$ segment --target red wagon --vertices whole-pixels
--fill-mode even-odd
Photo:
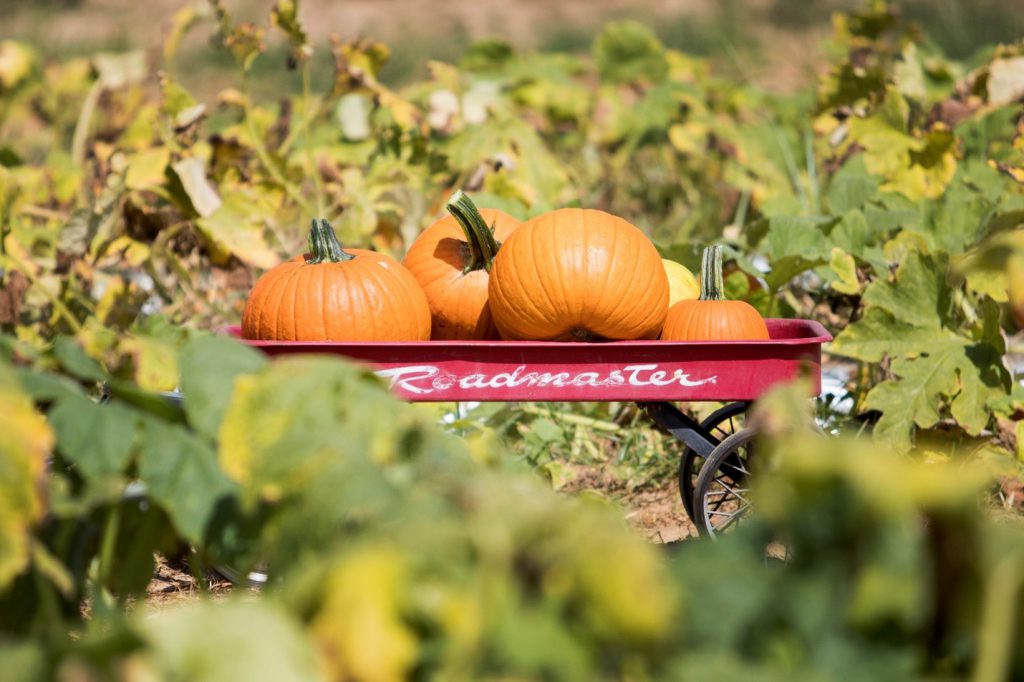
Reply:
[[[336,354],[369,364],[380,375],[388,379],[396,396],[412,402],[525,401],[631,401],[640,404],[655,422],[684,443],[679,469],[679,490],[685,509],[702,534],[712,536],[741,517],[749,507],[745,494],[753,431],[742,426],[746,407],[775,384],[799,377],[808,377],[816,396],[821,387],[821,345],[833,338],[819,323],[806,320],[768,319],[769,340],[689,342],[636,341],[587,344],[550,342],[488,341],[448,341],[375,343],[246,341],[269,355],[304,353]],[[728,403],[699,423],[671,404],[678,401],[711,401]]]

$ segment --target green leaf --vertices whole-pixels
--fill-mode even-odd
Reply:
[[[896,318],[888,312],[878,307],[869,307],[861,318],[844,329],[831,344],[831,350],[837,354],[869,362],[879,362],[885,357],[915,357],[933,345],[936,341],[941,342],[953,340],[957,337],[952,331],[913,326]]]
[[[138,620],[138,627],[148,644],[140,655],[149,665],[146,669],[158,671],[159,679],[187,679],[193,682],[221,682],[225,680],[249,680],[253,682],[306,682],[319,678],[311,643],[294,617],[266,600],[229,599],[223,603],[198,601],[187,606],[155,613],[150,611]]]
[[[216,453],[207,442],[180,426],[172,425],[153,419],[143,421],[142,444],[139,455],[139,474],[147,489],[148,494],[164,508],[178,530],[185,539],[198,546],[203,543],[205,533],[220,500],[237,489],[219,467]]]
[[[265,366],[267,361],[261,353],[237,341],[222,336],[202,335],[188,342],[182,350],[179,357],[182,393],[185,397],[184,406],[190,424],[199,432],[212,441],[216,440],[222,417],[231,398],[238,375],[257,372]]]
[[[642,79],[651,82],[658,82],[666,77],[668,70],[668,63],[663,45],[649,28],[635,20],[609,23],[595,39],[592,47],[593,57],[602,80],[610,82],[629,82]]]
[[[58,449],[82,474],[88,480],[96,480],[123,473],[128,464],[133,450],[136,432],[137,413],[117,403],[99,405],[84,397],[75,395],[63,398],[50,412],[49,417],[57,436]]]
[[[816,260],[827,261],[830,256],[830,251],[823,228],[832,223],[830,218],[797,216],[778,216],[770,219],[768,233],[761,247],[765,250],[765,254],[773,263],[787,256],[798,256],[806,260]]]
[[[27,395],[37,402],[55,402],[67,396],[78,396],[82,395],[81,389],[77,383],[67,377],[39,372],[24,368],[15,368],[13,371],[14,375]]]
[[[880,179],[868,174],[864,167],[863,155],[859,155],[854,157],[840,168],[830,181],[826,198],[831,212],[835,215],[842,215],[850,211],[861,208],[868,200],[875,195],[881,183]]]
[[[938,257],[912,252],[900,264],[893,282],[878,280],[867,289],[863,299],[865,304],[880,307],[901,321],[913,326],[939,330],[949,315],[950,301],[950,290],[946,282],[946,263]]]
[[[4,670],[5,678],[8,682],[38,682],[49,677],[48,671],[50,667],[48,663],[49,654],[44,650],[42,641],[37,640],[17,641],[7,640],[0,643],[0,670]]]
[[[817,258],[810,260],[798,255],[788,255],[772,261],[772,270],[765,276],[765,280],[771,290],[776,291],[788,284],[793,278],[802,273],[828,263],[827,259]]]
[[[977,435],[987,426],[991,416],[986,407],[987,402],[1006,393],[1001,378],[992,366],[989,354],[984,347],[973,346],[962,338],[933,339],[925,353],[914,359],[899,358],[894,360],[892,368],[898,379],[881,383],[870,391],[865,402],[865,408],[880,410],[883,414],[875,429],[875,438],[891,445],[901,453],[911,449],[914,426],[929,428],[937,424],[942,417],[941,406],[948,402],[954,419],[971,435]]]
[[[90,357],[76,341],[71,338],[62,336],[57,339],[54,346],[54,356],[65,370],[79,379],[84,381],[101,382],[107,378],[107,372],[94,358]]]

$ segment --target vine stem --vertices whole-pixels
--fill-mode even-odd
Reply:
[[[307,264],[318,264],[328,262],[334,263],[354,260],[355,256],[344,251],[331,225],[324,219],[313,219],[311,231],[309,237],[309,246],[312,258],[306,261]]]
[[[253,148],[265,169],[270,175],[300,207],[307,215],[315,214],[313,208],[295,185],[288,180],[276,165],[270,155],[262,138],[256,129],[252,114],[251,96],[252,90],[250,76],[247,71],[244,77],[245,100],[243,109],[247,131],[252,139]]]
[[[112,571],[117,537],[120,531],[121,515],[121,504],[117,504],[108,511],[101,540],[99,559],[93,597],[93,609],[108,613],[112,611],[115,601],[106,586],[109,581]]]
[[[311,59],[305,59],[302,66],[303,108],[303,136],[306,154],[307,174],[312,177],[315,189],[316,199],[316,215],[321,216],[325,214],[325,206],[322,182],[319,171],[315,163],[315,157],[311,143],[309,132],[313,118],[310,113],[312,96],[311,91]]]
[[[699,300],[704,301],[716,301],[724,299],[724,284],[722,270],[721,246],[715,245],[704,249],[702,256],[701,271],[701,288]]]
[[[77,165],[82,165],[84,161],[86,140],[92,119],[103,87],[98,79],[93,84],[87,94],[79,114],[72,137],[71,152],[72,161]]]
[[[482,269],[488,272],[501,245],[494,238],[493,231],[486,223],[475,205],[462,190],[457,190],[448,201],[446,208],[456,220],[464,232],[470,253],[470,258],[463,268],[463,274]]]

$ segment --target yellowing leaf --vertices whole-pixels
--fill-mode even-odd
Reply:
[[[173,345],[151,337],[130,335],[123,338],[118,349],[131,358],[134,379],[140,388],[156,392],[171,391],[175,389],[178,383],[177,351]]]
[[[224,199],[212,212],[199,218],[196,222],[206,242],[215,263],[223,264],[232,256],[259,268],[268,269],[280,263],[283,258],[269,245],[266,234],[266,221],[271,209],[265,197],[261,196],[255,188],[238,188],[225,190]]]
[[[829,266],[838,277],[828,285],[833,289],[841,293],[852,295],[857,294],[860,290],[860,283],[857,275],[856,264],[853,257],[841,249],[833,247]]]
[[[369,682],[399,682],[406,679],[417,656],[417,640],[411,628],[402,621],[401,602],[406,569],[401,556],[391,549],[372,547],[359,550],[345,558],[331,572],[326,581],[323,602],[311,625],[313,636],[319,644],[334,679],[348,679]]]
[[[952,179],[956,170],[956,160],[954,152],[955,138],[951,131],[939,124],[920,138],[893,127],[881,114],[865,118],[854,117],[850,123],[851,139],[865,148],[864,156],[865,168],[870,174],[888,178],[880,189],[899,192],[912,199],[935,198],[941,195]]]
[[[165,182],[167,166],[170,162],[170,152],[169,148],[161,146],[133,154],[128,160],[125,176],[125,186],[130,189],[139,190],[149,189],[160,186]]]
[[[0,590],[4,589],[27,565],[30,555],[30,538],[33,525],[41,519],[44,513],[43,478],[46,462],[54,443],[54,435],[46,421],[22,391],[10,368],[0,363],[0,464]]]
[[[35,52],[28,45],[11,40],[0,41],[0,95],[6,94],[22,83],[30,76],[37,58]]]

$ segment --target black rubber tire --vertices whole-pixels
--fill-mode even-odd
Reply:
[[[689,518],[695,522],[693,502],[696,481],[705,459],[687,446],[682,453],[677,474],[678,486],[681,500]],[[743,402],[733,402],[725,405],[716,410],[701,423],[702,428],[710,432],[717,438],[718,442],[736,432],[737,427],[742,428],[743,422],[736,423],[735,419],[742,416],[748,408],[748,404]]]
[[[741,488],[743,483],[750,474],[750,463],[754,453],[751,444],[756,434],[754,429],[744,428],[723,440],[707,457],[697,478],[692,502],[695,512],[693,520],[701,536],[712,538],[750,511],[749,501],[727,489],[726,485],[734,489]],[[731,514],[724,524],[717,523],[712,519]],[[736,509],[722,511],[722,507],[727,504],[736,503]]]

